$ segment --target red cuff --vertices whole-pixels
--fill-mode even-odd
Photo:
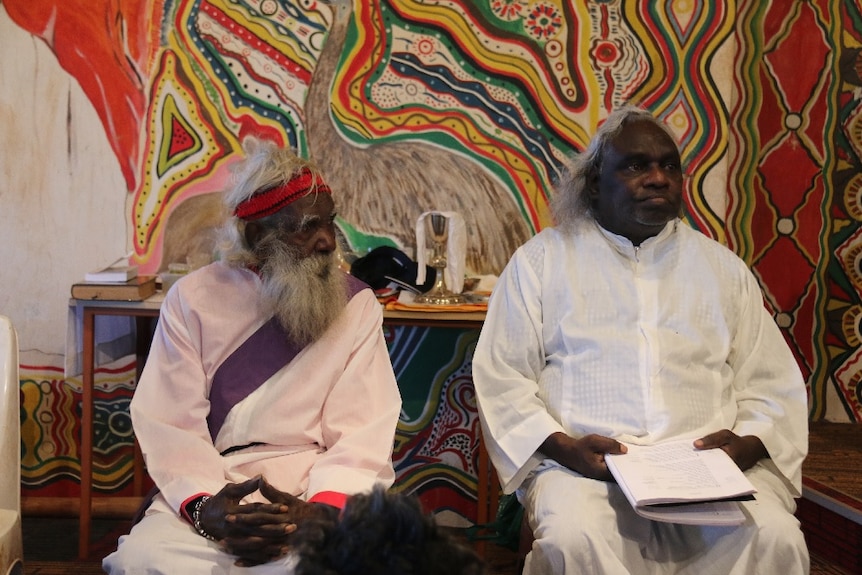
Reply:
[[[324,491],[316,494],[308,500],[309,503],[320,503],[332,506],[342,510],[345,507],[348,496],[347,494],[331,491]]]
[[[198,499],[205,496],[211,495],[207,493],[198,493],[184,500],[180,507],[180,515],[187,521],[191,524],[193,524],[193,521],[190,515],[189,510]]]

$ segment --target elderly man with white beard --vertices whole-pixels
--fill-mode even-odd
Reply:
[[[369,287],[337,268],[334,211],[333,195],[313,163],[271,143],[249,137],[242,143],[246,156],[234,169],[235,185],[224,194],[228,217],[219,260],[182,278],[167,292],[145,369],[130,406],[134,429],[158,492],[142,519],[119,541],[118,550],[103,560],[107,573],[291,573],[296,560],[291,551],[291,536],[306,518],[337,514],[349,495],[393,484],[392,447],[402,403],[383,336],[381,307]]]

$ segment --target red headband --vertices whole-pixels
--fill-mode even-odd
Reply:
[[[283,185],[258,191],[244,201],[239,203],[234,211],[234,215],[245,221],[253,221],[276,213],[286,206],[313,191],[332,194],[330,189],[319,177],[315,183],[315,178],[308,168],[303,168],[300,172]]]

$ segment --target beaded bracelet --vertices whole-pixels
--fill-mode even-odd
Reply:
[[[215,537],[206,532],[201,523],[200,516],[203,505],[210,499],[210,496],[201,496],[195,503],[191,515],[194,529],[202,536],[209,540],[216,541]]]

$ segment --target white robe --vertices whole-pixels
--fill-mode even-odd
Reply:
[[[725,247],[675,220],[658,235],[636,246],[588,221],[570,233],[558,228],[545,229],[517,251],[498,280],[473,360],[473,375],[487,450],[507,493],[518,491],[538,539],[533,552],[562,544],[566,558],[551,558],[542,568],[574,574],[584,556],[573,541],[593,529],[623,534],[622,521],[600,526],[599,509],[608,508],[608,495],[589,497],[592,509],[554,503],[566,500],[568,494],[549,491],[543,481],[572,490],[572,501],[580,483],[596,484],[589,489],[619,494],[616,485],[587,480],[565,470],[566,479],[552,479],[545,471],[560,467],[537,450],[551,433],[561,432],[576,438],[595,433],[635,444],[651,444],[669,439],[695,438],[726,428],[739,435],[759,436],[771,457],[754,468],[778,479],[764,482],[763,489],[782,492],[763,496],[759,507],[770,506],[769,521],[788,521],[797,527],[787,537],[798,551],[793,558],[807,565],[807,552],[792,513],[801,488],[801,464],[807,452],[807,393],[801,373],[780,331],[764,308],[760,286],[743,261]],[[660,554],[662,547],[633,536],[616,551],[584,551],[602,557],[594,564],[619,573],[619,553]],[[556,505],[572,532],[561,534],[549,526],[548,510]],[[715,566],[706,550],[686,563]],[[637,564],[633,572],[650,572],[651,567]]]
[[[260,279],[249,270],[237,270],[216,262],[178,281],[165,298],[149,357],[131,404],[134,429],[146,460],[148,471],[161,492],[142,521],[121,541],[117,552],[105,559],[104,567],[111,573],[210,573],[230,572],[233,559],[195,532],[179,513],[184,502],[200,493],[216,494],[227,482],[240,482],[260,474],[277,488],[307,499],[326,490],[349,494],[368,491],[378,482],[390,487],[395,478],[391,457],[401,401],[382,331],[382,310],[371,290],[363,290],[351,299],[342,314],[320,340],[305,348],[293,360],[232,409],[213,443],[207,426],[208,398],[213,375],[224,360],[268,319],[259,308]],[[250,572],[285,572],[287,560],[259,567]],[[225,456],[219,454],[227,448],[263,443]],[[257,493],[246,501],[263,500]]]

